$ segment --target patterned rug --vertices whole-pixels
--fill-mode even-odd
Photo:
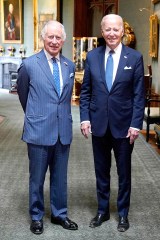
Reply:
[[[0,122],[1,124],[4,119],[4,117],[2,116],[0,116]]]
[[[133,153],[132,160],[132,191],[130,212],[129,213],[130,227],[128,231],[120,234],[117,230],[117,210],[116,206],[117,190],[117,178],[116,165],[113,157],[111,175],[111,185],[110,208],[111,219],[95,229],[89,228],[90,219],[95,216],[97,210],[96,193],[96,186],[93,159],[91,141],[91,137],[87,140],[83,138],[80,131],[79,114],[79,110],[78,106],[72,106],[73,120],[73,143],[72,141],[68,170],[68,211],[69,217],[79,224],[79,231],[68,231],[59,226],[54,225],[50,223],[49,186],[49,176],[47,172],[44,190],[45,200],[44,233],[38,237],[34,235],[29,231],[30,220],[28,212],[28,160],[26,148],[26,144],[21,141],[21,136],[23,125],[23,112],[18,100],[18,96],[12,94],[0,93],[0,114],[6,117],[0,125],[0,220],[0,239],[5,240],[33,240],[37,239],[42,240],[95,240],[99,239],[104,240],[160,240],[160,219],[159,215],[160,211],[160,157],[150,146],[142,135],[137,139]]]

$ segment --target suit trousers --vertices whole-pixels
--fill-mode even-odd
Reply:
[[[114,154],[116,162],[118,178],[118,190],[117,205],[119,216],[127,216],[129,211],[130,202],[131,186],[131,156],[134,144],[129,144],[129,138],[123,138],[115,139],[111,133],[110,128],[108,128],[106,134],[102,137],[92,136],[92,140],[93,150],[95,169],[96,179],[97,191],[98,209],[98,213],[109,213],[110,209],[109,205],[110,191],[110,171],[111,167],[112,149],[113,149]]]
[[[28,146],[29,168],[30,177],[29,178],[29,212],[32,220],[39,220],[43,218],[44,214],[44,183],[47,170],[49,167],[50,175],[50,198],[51,214],[54,216],[58,216],[64,219],[67,215],[67,172],[69,153],[70,145],[62,145],[59,139],[54,146],[46,146],[36,145],[28,143],[27,146]]]

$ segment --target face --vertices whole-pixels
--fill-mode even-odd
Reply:
[[[9,11],[12,15],[14,8],[13,10],[13,5],[11,3],[9,6]]]
[[[114,49],[118,46],[121,41],[121,39],[123,35],[123,24],[122,19],[117,16],[116,15],[112,16],[107,15],[102,24],[101,29],[102,35],[105,40],[107,45],[110,47],[108,48]]]
[[[60,26],[58,25],[48,25],[46,34],[43,41],[44,41],[44,47],[47,52],[52,56],[56,56],[60,51],[64,43],[64,41],[62,37],[62,30]]]

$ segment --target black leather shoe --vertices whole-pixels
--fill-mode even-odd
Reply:
[[[109,220],[110,218],[110,214],[109,213],[107,214],[102,214],[98,213],[95,218],[92,219],[90,223],[89,227],[94,228],[99,226],[105,221]]]
[[[42,234],[43,232],[43,220],[38,220],[40,221],[34,220],[32,220],[30,227],[31,232],[35,234]]]
[[[129,230],[129,222],[127,217],[120,217],[119,215],[119,219],[118,228],[117,226],[118,231],[123,232],[125,232],[128,228]]]
[[[52,214],[51,217],[51,223],[55,224],[60,225],[64,228],[68,230],[78,230],[78,225],[74,222],[70,220],[70,219],[66,217],[67,218],[63,219],[59,217],[54,217]]]

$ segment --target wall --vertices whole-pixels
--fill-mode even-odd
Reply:
[[[23,0],[23,9],[24,9],[23,13],[24,17],[23,16],[24,22],[24,40],[23,44],[26,50],[26,57],[30,56],[30,55],[34,54],[34,31],[33,4],[33,0]],[[66,30],[67,38],[62,51],[64,55],[72,60],[72,43],[73,29],[74,9],[74,0],[70,0],[68,4],[68,0],[63,0],[63,17],[62,15],[64,25]],[[1,30],[0,33],[0,45],[2,45],[5,49],[5,54],[9,54],[7,52],[7,47],[12,44],[10,44],[6,44],[2,43],[2,39]],[[19,56],[19,51],[18,53],[21,44],[15,44],[15,43],[11,45],[13,45],[16,49],[15,56]],[[1,9],[2,11],[1,0],[0,2],[0,20],[1,18]],[[0,22],[0,30],[1,28],[1,20]]]
[[[33,54],[34,52],[34,28],[33,19],[34,21],[33,16],[33,0],[24,0],[24,46],[26,50],[26,56],[29,56]]]
[[[152,72],[153,76],[152,81],[153,83],[152,84],[155,91],[156,92],[160,94],[160,73],[159,75],[160,71],[160,3],[158,3],[154,5],[154,13],[158,16],[159,22],[159,35],[158,39],[159,43],[158,48],[158,58],[152,59]]]
[[[148,73],[147,66],[151,61],[151,59],[149,55],[149,20],[150,12],[146,10],[140,11],[138,10],[141,8],[146,8],[150,10],[151,4],[150,5],[150,0],[145,0],[141,1],[137,0],[120,0],[119,3],[119,15],[121,15],[124,20],[128,22],[133,29],[135,34],[136,40],[136,49],[142,53],[143,55],[144,63],[145,73]]]
[[[67,37],[62,50],[62,53],[71,60],[73,59],[73,53],[72,42],[73,32],[74,22],[73,24],[74,18],[74,0],[63,0],[62,15],[62,22],[65,28]]]
[[[24,5],[23,10],[22,12],[24,16],[23,18],[24,32],[23,36],[24,40],[24,42],[23,44],[26,50],[26,55],[28,56],[32,54],[33,54],[33,50],[34,34],[33,17],[33,5],[32,0],[24,0]],[[2,34],[0,30],[0,46],[1,45],[5,48],[5,52],[6,56],[8,54],[7,49],[10,45],[14,46],[16,50],[15,55],[15,56],[19,56],[19,49],[21,45],[22,44],[14,44],[16,43],[10,44],[12,43],[8,44],[8,43],[6,44],[2,43]],[[0,20],[2,12],[1,14],[2,9],[1,2],[0,3]],[[1,30],[1,21],[0,23],[0,28]]]
[[[127,21],[128,21],[134,30],[136,37],[137,41],[136,48],[138,50],[143,54],[145,69],[145,73],[148,73],[147,68],[147,64],[151,64],[152,68],[153,79],[152,82],[152,86],[155,92],[160,94],[160,79],[159,75],[160,63],[160,45],[159,43],[158,52],[158,58],[151,58],[149,55],[149,17],[152,13],[157,14],[160,24],[160,2],[156,4],[152,4],[150,0],[145,0],[141,1],[137,0],[131,1],[133,0],[120,0],[119,3],[119,14]],[[151,11],[143,10],[141,13],[138,9],[143,7],[148,9]],[[160,44],[160,25],[159,27],[159,33],[158,40]],[[131,9],[131,11],[127,11],[127,9]]]
[[[143,0],[143,4],[138,0],[119,0],[119,14],[131,25],[134,30],[137,40],[136,49],[142,52],[144,57],[145,67],[146,70],[146,65],[151,61],[148,55],[149,43],[149,12],[145,11],[141,12],[140,13],[139,8],[143,7],[150,8],[150,0]],[[65,27],[67,35],[67,38],[63,48],[62,53],[71,59],[72,59],[72,40],[74,24],[73,22],[74,16],[74,0],[63,0],[62,15],[63,23]],[[26,49],[26,57],[34,53],[34,36],[33,13],[33,0],[24,0],[24,12],[23,10],[24,18],[24,46]],[[21,44],[13,44],[17,51],[16,51],[15,55],[19,55],[18,50]],[[2,42],[1,39],[1,32],[0,35],[0,42]],[[5,44],[6,49],[9,44]],[[128,11],[128,9],[132,9],[132,11]],[[2,43],[3,47],[5,45]]]
[[[137,0],[119,0],[119,9],[118,13],[123,17],[123,19],[129,23],[133,29],[136,37],[136,49],[140,51],[143,55],[145,68],[145,73],[147,73],[147,64],[152,63],[153,77],[153,85],[156,92],[160,93],[160,79],[159,75],[160,63],[160,46],[158,52],[159,52],[158,59],[151,59],[148,53],[149,49],[149,20],[150,12],[145,10],[141,12],[138,9],[144,7],[148,9],[153,8],[160,20],[160,3],[154,4],[156,5],[151,4],[151,0],[145,0],[141,1]],[[63,9],[62,14],[63,23],[65,27],[67,35],[67,38],[62,50],[62,52],[64,55],[72,60],[72,41],[74,25],[74,0],[63,0],[63,4],[62,9]],[[33,7],[33,0],[23,0],[24,4],[24,9],[23,13],[24,15],[24,42],[23,44],[26,50],[26,56],[31,56],[34,52],[34,30]],[[19,52],[20,44],[12,44],[16,49],[15,55],[19,57]],[[7,53],[7,47],[11,44],[6,44],[2,43],[1,32],[0,30],[0,46],[2,44],[5,48]],[[0,18],[1,16],[1,7],[0,5]],[[1,21],[0,23],[0,28],[1,30]]]

